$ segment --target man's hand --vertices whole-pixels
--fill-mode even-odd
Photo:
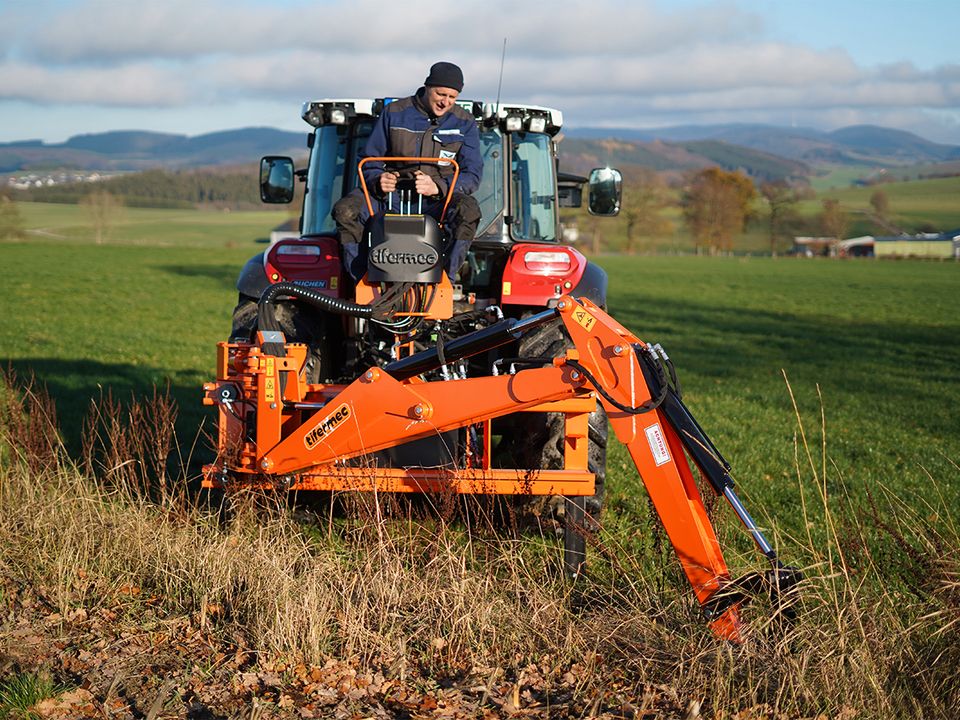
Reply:
[[[434,180],[428,175],[420,171],[415,171],[415,190],[421,195],[429,197],[433,197],[439,195],[439,189]]]
[[[394,192],[397,188],[398,174],[394,172],[383,172],[379,177],[379,182],[382,192],[386,194]]]

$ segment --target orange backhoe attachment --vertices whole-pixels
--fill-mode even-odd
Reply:
[[[214,487],[236,482],[277,485],[300,490],[358,490],[556,495],[580,498],[594,494],[594,476],[587,468],[588,417],[600,400],[615,434],[627,447],[696,596],[717,636],[736,641],[742,637],[738,610],[745,596],[730,576],[687,459],[688,454],[718,494],[725,495],[777,571],[776,556],[737,499],[725,463],[687,412],[668,378],[666,353],[644,343],[589,300],[564,296],[553,309],[521,321],[506,320],[446,344],[442,352],[427,350],[367,371],[347,386],[307,385],[301,374],[306,348],[260,332],[259,343],[219,343],[217,382],[205,385],[205,403],[219,407],[219,458],[205,469],[205,486]],[[490,466],[491,419],[523,411],[564,413],[565,419],[565,468],[558,470],[503,469]],[[574,345],[563,355],[509,374],[428,383],[420,376],[445,364],[505,344],[538,326],[562,321]],[[469,462],[433,468],[377,467],[376,461],[354,461],[377,451],[460,428],[479,425],[485,447],[468,456]],[[285,347],[284,356],[266,354],[260,347]]]

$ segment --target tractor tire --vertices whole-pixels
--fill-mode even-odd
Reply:
[[[305,380],[309,383],[317,383],[331,379],[333,368],[332,355],[325,322],[323,317],[298,303],[289,301],[276,302],[276,317],[287,342],[304,343],[310,348],[305,363]],[[257,326],[257,300],[241,294],[234,310],[230,337],[232,341],[245,341],[252,340]]]
[[[561,469],[564,465],[564,419],[561,413],[520,413],[509,418],[509,425],[503,429],[506,445],[499,454],[502,462],[511,462],[517,467],[528,469]],[[588,469],[596,475],[595,495],[585,498],[584,509],[594,519],[598,518],[602,509],[606,471],[606,460],[608,429],[606,413],[599,403],[589,417]],[[563,326],[555,324],[542,327],[527,334],[519,342],[518,357],[554,357],[563,355],[573,344]]]

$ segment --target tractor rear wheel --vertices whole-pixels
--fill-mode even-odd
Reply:
[[[558,514],[562,513],[564,548],[564,566],[567,573],[575,578],[581,573],[585,559],[585,532],[599,518],[602,508],[606,470],[606,459],[608,424],[605,412],[599,403],[589,417],[588,469],[596,475],[594,496],[557,498],[550,504]],[[518,413],[501,422],[497,428],[503,437],[497,451],[500,466],[530,469],[562,469],[564,465],[564,416],[559,413]],[[573,345],[563,326],[552,325],[530,332],[519,341],[518,355],[524,358],[561,356]]]
[[[564,465],[564,416],[560,413],[522,413],[513,417],[509,447],[514,460],[520,463],[519,467],[538,469],[561,469]],[[596,475],[595,494],[586,498],[585,511],[592,516],[598,517],[602,508],[606,470],[606,459],[608,428],[606,413],[598,402],[596,409],[589,415],[588,469]],[[520,341],[518,351],[519,357],[561,357],[573,344],[565,329],[559,325],[548,325],[525,335]]]
[[[292,301],[275,302],[276,317],[287,342],[305,343],[309,348],[305,366],[305,380],[309,383],[316,383],[328,380],[332,377],[333,364],[326,324],[321,314]],[[257,327],[258,309],[257,301],[251,297],[241,294],[233,313],[231,340],[252,340]]]

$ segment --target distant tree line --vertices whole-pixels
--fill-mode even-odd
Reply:
[[[199,206],[229,207],[235,209],[261,207],[255,169],[226,172],[215,172],[207,170],[183,171],[152,170],[113,177],[99,182],[69,183],[17,191],[16,198],[27,201],[76,204],[96,193],[105,193],[122,198],[125,205],[131,207],[174,208],[187,208]]]
[[[793,183],[782,179],[757,183],[741,170],[728,171],[713,165],[668,181],[663,174],[644,169],[629,168],[625,172],[620,216],[612,221],[587,215],[585,210],[566,214],[562,221],[585,231],[584,239],[591,253],[612,252],[657,252],[669,248],[674,251],[714,254],[734,252],[748,228],[756,235],[759,230],[766,236],[769,253],[775,256],[791,249],[795,237],[803,235],[842,239],[847,237],[853,224],[851,212],[863,217],[859,229],[866,223],[873,231],[890,232],[895,229],[890,220],[892,211],[889,196],[880,188],[870,198],[870,210],[844,206],[835,198],[820,198],[820,212],[801,211],[801,203],[816,199],[816,195],[807,183]]]

